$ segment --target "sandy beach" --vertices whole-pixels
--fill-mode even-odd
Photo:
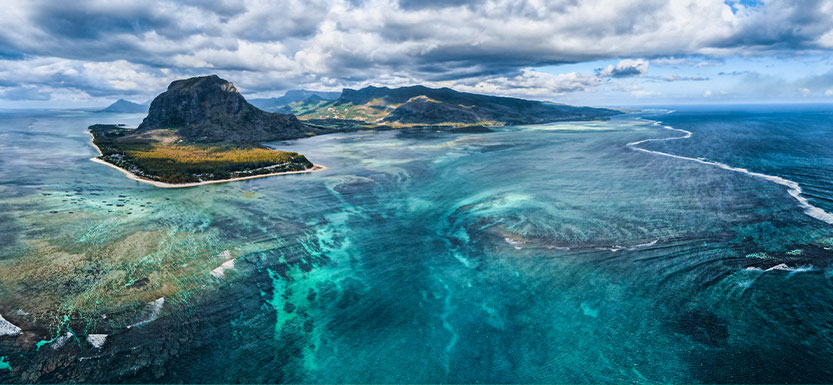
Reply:
[[[116,169],[130,179],[136,181],[149,184],[162,188],[187,188],[210,184],[218,184],[266,177],[282,175],[301,174],[324,170],[328,168],[322,165],[313,164],[313,167],[305,170],[291,171],[273,173],[256,175],[234,178],[198,182],[175,184],[156,181],[140,177],[126,170],[111,163],[105,161],[97,157],[92,157],[91,161]],[[99,156],[104,155],[101,151],[94,143],[94,137],[92,133],[87,131],[91,138],[91,144],[99,154]]]

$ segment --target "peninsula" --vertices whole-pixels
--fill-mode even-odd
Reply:
[[[301,173],[323,169],[299,153],[278,151],[262,146],[264,142],[302,138],[321,134],[366,129],[413,129],[426,128],[456,132],[489,132],[491,127],[568,121],[605,119],[622,112],[609,109],[570,106],[539,101],[458,92],[449,88],[436,89],[420,86],[393,88],[371,86],[359,90],[345,89],[340,93],[300,90],[294,90],[279,98],[252,99],[259,106],[276,112],[264,111],[247,101],[231,83],[214,75],[176,80],[152,101],[147,116],[137,128],[99,124],[88,127],[100,155],[93,160],[119,169],[130,178],[162,187],[185,187],[291,173]]]
[[[99,124],[88,127],[94,143],[100,154],[95,160],[116,167],[133,179],[163,187],[183,187],[276,175],[307,172],[324,169],[313,164],[302,155],[294,152],[277,151],[263,146],[263,142],[297,138],[321,133],[322,129],[300,122],[294,115],[265,112],[249,104],[232,83],[212,75],[175,81],[152,102],[147,116],[137,128],[128,128],[118,125]]]

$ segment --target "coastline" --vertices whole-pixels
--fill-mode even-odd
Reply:
[[[97,157],[94,157],[89,159],[96,163],[108,166],[117,170],[123,174],[129,179],[162,188],[186,188],[212,184],[219,184],[245,180],[283,175],[300,174],[326,170],[326,166],[314,164],[312,168],[303,170],[272,173],[225,179],[213,180],[178,184],[162,182],[139,177],[127,170],[105,161]],[[103,154],[94,141],[94,136],[91,131],[87,131],[91,138],[91,144],[102,157]]]

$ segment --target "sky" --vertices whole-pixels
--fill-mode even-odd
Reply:
[[[234,83],[246,97],[280,96],[289,89],[338,91],[345,87],[427,85],[464,91],[577,104],[608,106],[722,103],[804,103],[833,102],[833,0],[586,0],[330,0],[215,0],[144,1],[124,0],[2,0],[0,10],[0,108],[64,108],[104,106],[120,98],[142,103],[162,92],[173,79],[214,73]]]

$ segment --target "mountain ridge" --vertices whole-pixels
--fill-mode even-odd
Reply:
[[[622,112],[610,109],[587,107],[579,107],[518,98],[477,94],[457,91],[450,88],[431,88],[420,85],[395,88],[370,86],[358,89],[345,88],[338,99],[306,111],[298,106],[293,107],[292,111],[298,113],[300,119],[313,120],[320,125],[328,120],[352,121],[362,124],[391,124],[404,127],[422,124],[434,125],[439,124],[455,126],[468,125],[502,126],[506,125],[547,123],[560,121],[605,119]]]
[[[284,112],[288,111],[285,107],[290,104],[314,97],[329,101],[337,99],[342,94],[339,92],[335,92],[315,91],[303,89],[287,90],[284,95],[279,97],[265,98],[255,98],[248,100],[251,104],[265,111],[276,112]]]

